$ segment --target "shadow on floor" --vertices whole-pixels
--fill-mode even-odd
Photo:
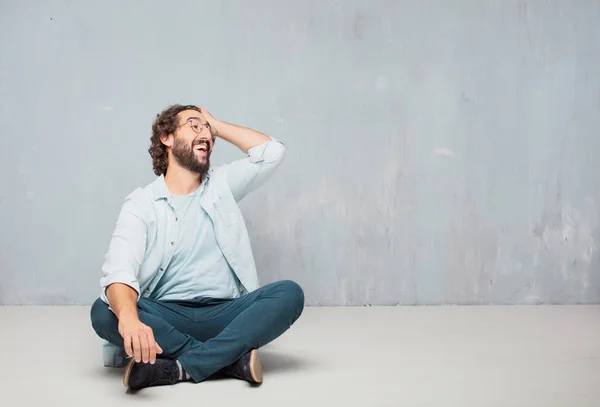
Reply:
[[[266,350],[259,350],[259,356],[261,363],[263,372],[268,373],[275,372],[299,370],[314,365],[314,364],[311,360],[294,355],[280,352],[274,352]]]
[[[120,368],[110,367],[101,367],[99,370],[101,371],[103,376],[108,377],[117,377],[121,379],[122,379],[124,375],[125,369],[124,367]]]

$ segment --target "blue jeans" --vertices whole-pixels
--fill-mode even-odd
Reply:
[[[164,352],[156,357],[178,360],[182,366],[195,382],[201,382],[237,360],[250,350],[260,348],[283,334],[300,316],[304,307],[304,293],[300,286],[294,282],[287,280],[269,284],[237,299],[218,299],[202,297],[186,301],[160,301],[145,299],[140,299],[137,304],[139,317],[142,322],[152,328],[155,339]],[[91,322],[96,333],[102,338],[120,347],[124,347],[123,340],[118,331],[118,321],[115,315],[104,302],[97,299],[91,309]]]

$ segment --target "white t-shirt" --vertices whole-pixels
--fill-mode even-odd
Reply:
[[[181,196],[172,195],[172,201],[177,219],[178,234],[174,254],[170,262],[152,294],[151,298],[158,300],[188,300],[199,296],[215,298],[238,298],[240,294],[237,277],[222,252],[217,242],[212,220],[200,204],[200,196],[204,187],[203,183],[196,191],[190,194]]]

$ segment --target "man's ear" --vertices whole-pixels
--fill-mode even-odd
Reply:
[[[174,138],[173,134],[167,134],[169,135],[164,135],[160,138],[162,143],[166,146],[168,147],[172,147]]]

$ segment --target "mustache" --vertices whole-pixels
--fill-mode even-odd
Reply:
[[[209,147],[210,149],[210,144],[208,140],[204,139],[200,139],[202,140],[195,140],[192,144],[192,148],[198,145],[205,144],[205,145],[208,151]]]

